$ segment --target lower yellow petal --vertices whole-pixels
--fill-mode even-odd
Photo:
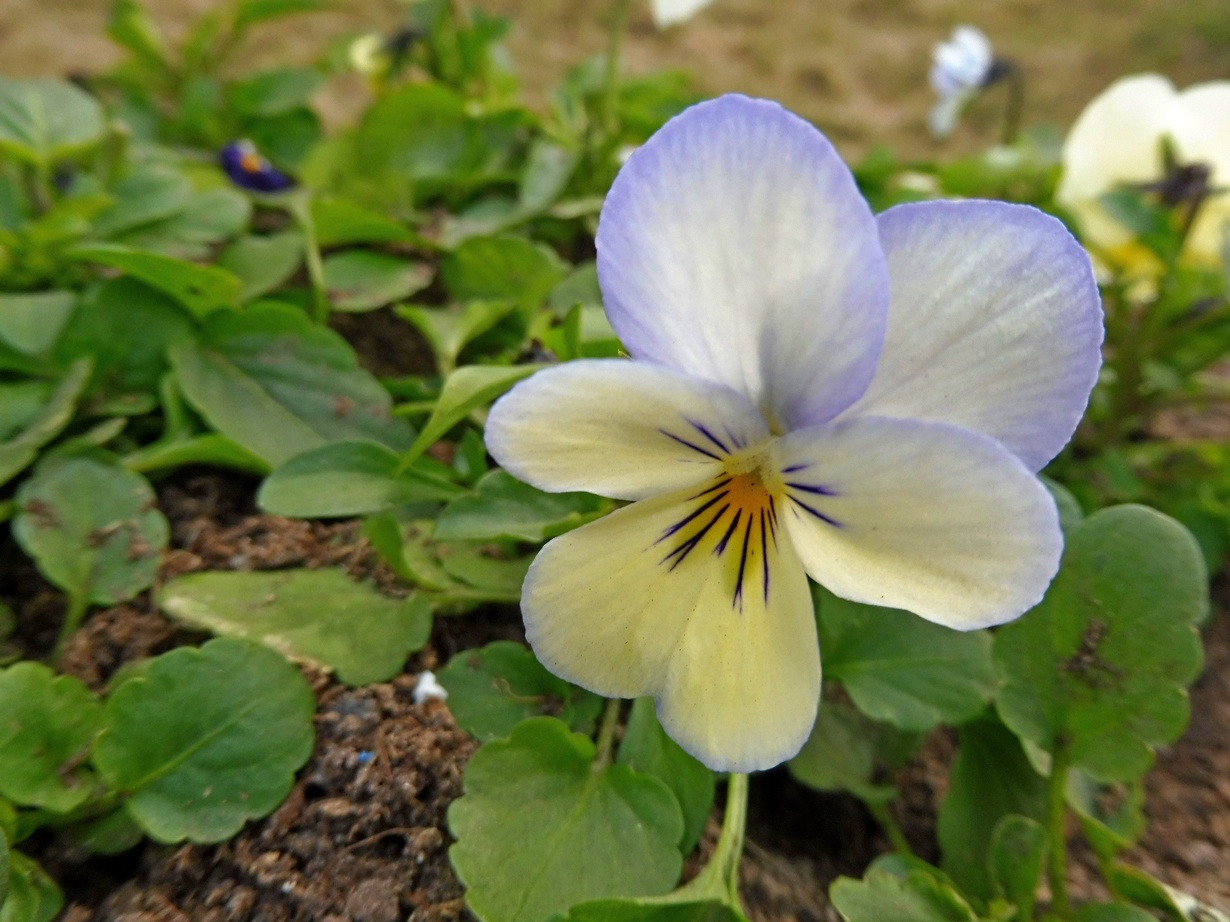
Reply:
[[[812,604],[805,574],[787,535],[776,523],[776,509],[754,477],[726,476],[697,488],[635,503],[552,541],[542,551],[527,576],[522,603],[528,638],[540,660],[557,675],[611,698],[654,696],[662,726],[680,745],[714,770],[746,772],[771,767],[794,755],[809,736],[819,696],[820,664]]]

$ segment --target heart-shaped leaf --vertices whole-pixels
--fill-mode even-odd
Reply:
[[[97,99],[67,81],[48,79],[19,80],[0,76],[0,149],[33,164],[45,166],[90,146],[100,140],[104,129],[102,111]]]
[[[539,543],[582,524],[597,513],[603,503],[599,498],[585,493],[546,493],[517,480],[501,469],[486,474],[477,484],[474,493],[461,496],[451,502],[439,516],[435,532],[437,540],[485,540],[503,538]]]

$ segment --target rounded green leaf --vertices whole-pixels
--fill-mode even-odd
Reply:
[[[160,553],[167,545],[170,530],[166,518],[156,509],[156,496],[146,479],[136,473],[86,457],[73,457],[44,464],[16,493],[18,512],[13,525],[15,539],[34,560],[45,577],[74,598],[84,598],[95,604],[113,604],[131,598],[154,583]]]
[[[483,476],[476,486],[474,493],[461,496],[451,501],[438,518],[434,536],[440,540],[486,540],[504,538],[539,543],[581,525],[600,508],[602,500],[588,493],[546,493],[517,480],[503,470],[495,470]]]
[[[437,671],[437,678],[449,693],[449,707],[459,725],[476,738],[486,741],[509,735],[517,724],[526,719],[547,714],[557,716],[573,730],[589,729],[601,708],[602,699],[551,674],[537,660],[527,646],[509,641],[496,641],[480,649],[466,650],[454,655],[445,667]]]
[[[96,143],[102,136],[104,128],[101,107],[92,96],[67,81],[48,79],[18,80],[0,76],[0,149],[34,164],[46,165]]]
[[[76,678],[57,675],[41,664],[24,661],[0,672],[0,795],[21,806],[39,807],[55,812],[67,812],[82,804],[92,793],[92,776],[78,765],[100,728],[102,707],[93,694]]]
[[[7,897],[0,908],[0,922],[49,922],[63,909],[64,897],[57,884],[38,863],[18,852],[9,851],[10,872]]]
[[[394,599],[336,569],[300,570],[203,572],[188,574],[171,580],[157,593],[159,606],[177,620],[220,634],[260,642],[294,659],[312,662],[335,671],[344,682],[359,685],[386,680],[401,671],[408,653],[418,649],[429,639],[433,616],[428,601],[418,593],[405,599]]]
[[[1017,907],[1022,919],[1032,918],[1036,892],[1042,873],[1046,847],[1046,834],[1042,824],[1032,819],[1018,815],[1006,815],[997,823],[991,838],[987,864],[996,894]]]
[[[1079,922],[1156,922],[1156,918],[1148,912],[1138,907],[1123,903],[1099,903],[1095,904],[1087,904],[1079,910],[1076,917]]]
[[[1196,627],[1208,611],[1207,578],[1201,552],[1189,532],[1173,519],[1146,507],[1126,505],[1102,510],[1071,530],[1060,571],[1042,602],[1022,618],[996,632],[994,658],[1003,686],[996,701],[1000,714],[1012,731],[1051,752],[1061,743],[1069,748],[1072,765],[1103,781],[1130,780],[1147,770],[1155,746],[1175,740],[1187,722],[1189,704],[1185,688],[1199,673],[1202,655]]]
[[[181,303],[195,316],[203,317],[217,310],[235,308],[241,285],[240,280],[232,273],[217,266],[200,265],[175,258],[119,244],[94,244],[75,248],[68,253],[72,257],[116,268],[137,279],[164,292]]]
[[[267,236],[244,236],[230,244],[218,257],[217,265],[233,273],[242,282],[237,299],[242,303],[246,303],[276,288],[290,278],[303,261],[304,247],[303,236],[294,230]]]
[[[822,791],[847,791],[867,801],[886,802],[897,793],[892,785],[877,785],[873,783],[876,761],[877,728],[855,709],[838,701],[823,701],[820,706],[818,717],[811,734],[799,753],[787,763],[789,771],[801,783]]]
[[[510,739],[488,743],[473,756],[465,772],[465,795],[450,806],[448,822],[457,841],[450,851],[451,862],[466,887],[469,906],[483,922],[540,922],[585,900],[663,894],[676,883],[683,863],[677,846],[684,827],[677,799],[663,782],[620,765],[594,766],[595,748],[590,738],[571,733],[559,720],[543,717],[524,721],[515,728]]]
[[[278,806],[291,789],[294,772],[307,760],[313,746],[314,695],[300,671],[273,650],[225,637],[196,648],[178,648],[151,661],[116,689],[105,706],[104,730],[95,747],[93,762],[108,785],[127,794],[126,809],[150,837],[162,842],[219,842],[235,834],[248,819],[266,815]]]
[[[60,434],[73,418],[77,403],[89,380],[93,364],[90,358],[81,358],[72,364],[41,409],[35,415],[24,422],[24,429],[0,445],[0,484],[6,483],[36,459],[39,449]]]
[[[428,286],[434,275],[433,269],[425,263],[410,261],[378,252],[365,250],[349,250],[328,256],[324,261],[325,283],[332,308],[337,311],[350,312],[365,312],[405,299]]]
[[[859,709],[870,717],[907,730],[926,730],[940,723],[958,724],[978,714],[996,689],[991,657],[991,641],[987,631],[959,632],[924,620],[907,612],[848,601],[816,587],[823,665],[826,678],[840,682]]]
[[[835,881],[830,889],[830,900],[847,922],[965,922],[977,922],[977,915],[956,890],[941,878],[922,870],[911,870],[903,877],[872,867],[862,881],[844,877]]]
[[[723,903],[715,901],[685,902],[672,902],[645,900],[604,900],[579,904],[571,908],[566,917],[558,922],[747,922],[746,917],[736,909]]]
[[[2,827],[0,827],[0,909],[4,906],[8,895],[11,870],[10,856],[7,837]]]

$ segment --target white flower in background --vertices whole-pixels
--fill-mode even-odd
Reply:
[[[995,61],[990,41],[982,31],[973,26],[963,25],[955,28],[948,41],[935,46],[930,74],[930,84],[940,98],[930,113],[929,126],[935,137],[946,137],[951,133],[962,110],[988,82],[992,74]]]
[[[713,0],[651,0],[651,9],[656,28],[664,29],[688,19],[701,9],[708,5]]]
[[[417,681],[412,693],[414,703],[420,705],[428,701],[435,700],[445,701],[448,697],[448,692],[439,682],[432,671],[425,671],[418,676]]]
[[[1063,173],[1055,198],[1075,216],[1085,242],[1115,262],[1125,262],[1134,241],[1134,233],[1114,219],[1098,200],[1105,194],[1124,187],[1155,187],[1167,178],[1162,146],[1168,139],[1180,167],[1202,166],[1207,172],[1208,197],[1203,201],[1186,241],[1184,253],[1198,261],[1213,263],[1220,259],[1230,211],[1230,81],[1216,81],[1195,85],[1179,93],[1168,79],[1154,73],[1122,77],[1087,105],[1066,137],[1062,155]]]
[[[606,197],[597,234],[598,272],[608,318],[633,359],[581,360],[538,372],[494,405],[485,430],[488,450],[513,475],[546,491],[590,491],[632,503],[547,543],[522,586],[522,608],[529,644],[551,672],[608,697],[654,696],[660,723],[678,743],[714,770],[743,772],[767,768],[793,756],[811,733],[820,694],[820,659],[808,575],[843,598],[906,610],[960,630],[1010,621],[1039,601],[1056,570],[1062,545],[1055,505],[1034,474],[1066,444],[1081,416],[1101,363],[1102,312],[1088,256],[1058,221],[1032,208],[982,200],[901,205],[874,217],[842,160],[816,128],[771,102],[728,96],[688,108],[631,155]]]

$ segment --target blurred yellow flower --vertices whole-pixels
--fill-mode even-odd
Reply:
[[[1177,91],[1168,79],[1153,73],[1122,77],[1089,103],[1075,123],[1063,146],[1063,174],[1055,198],[1077,219],[1084,242],[1107,262],[1140,274],[1151,256],[1134,238],[1133,231],[1116,220],[1101,203],[1102,195],[1126,187],[1143,188],[1160,183],[1167,177],[1162,147],[1169,142],[1180,167],[1201,167],[1206,170],[1208,195],[1201,204],[1184,246],[1184,256],[1194,262],[1217,264],[1230,221],[1230,94],[1230,81],[1212,81]]]

